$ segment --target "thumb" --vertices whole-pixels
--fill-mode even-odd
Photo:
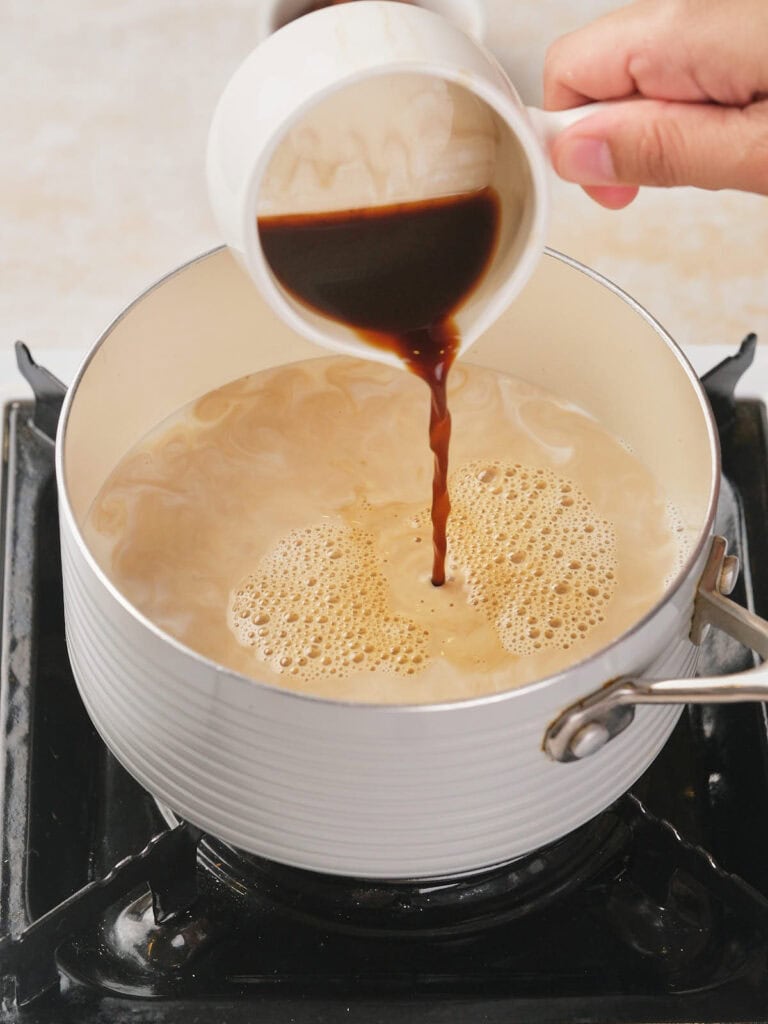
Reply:
[[[759,101],[745,108],[639,99],[626,102],[617,102],[571,127],[556,138],[551,147],[552,163],[558,174],[566,180],[589,186],[644,185],[666,186],[689,185],[707,189],[729,188],[768,194],[768,100]]]

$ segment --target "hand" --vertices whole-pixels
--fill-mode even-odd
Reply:
[[[617,210],[635,199],[639,185],[691,185],[706,189],[730,188],[768,195],[768,0],[640,0],[556,41],[547,54],[544,75],[544,107],[564,110],[594,100],[632,99],[594,114],[562,133],[552,146],[552,162],[560,177],[581,184],[598,203]]]

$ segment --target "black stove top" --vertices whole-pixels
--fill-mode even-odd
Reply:
[[[633,789],[602,815],[553,845],[501,868],[453,881],[390,883],[331,878],[280,866],[246,855],[183,824],[170,829],[150,797],[125,773],[99,740],[79,700],[65,650],[52,444],[34,423],[32,403],[14,403],[6,409],[3,486],[4,585],[0,713],[2,717],[0,927],[1,1020],[41,1024],[132,1022],[374,1022],[705,1022],[768,1021],[768,728],[763,705],[720,705],[687,709],[667,746]],[[761,403],[731,401],[714,399],[722,429],[725,480],[719,527],[747,564],[734,598],[768,615],[768,427]],[[754,656],[729,638],[712,633],[703,651],[701,670],[711,674],[751,667]]]

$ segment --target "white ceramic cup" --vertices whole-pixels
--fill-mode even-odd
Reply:
[[[592,111],[594,107],[554,114],[526,109],[495,58],[457,27],[429,10],[388,0],[367,0],[324,8],[290,23],[264,40],[235,72],[220,100],[210,128],[207,168],[211,204],[221,231],[270,305],[293,329],[328,348],[397,364],[397,356],[364,344],[351,328],[314,312],[285,291],[270,270],[259,240],[256,217],[270,213],[317,212],[416,200],[492,186],[502,199],[497,245],[487,271],[453,316],[461,336],[461,353],[493,323],[527,282],[543,251],[550,203],[545,142],[566,125]]]
[[[408,2],[440,15],[480,42],[484,40],[486,29],[486,20],[484,0],[408,0]],[[257,0],[257,41],[264,39],[304,13],[310,5],[311,0]]]

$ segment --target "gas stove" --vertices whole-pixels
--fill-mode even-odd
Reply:
[[[768,723],[763,705],[715,705],[687,709],[666,747],[638,783],[602,815],[557,842],[500,868],[459,879],[391,883],[324,876],[263,861],[165,816],[106,750],[82,707],[66,656],[51,432],[57,399],[37,377],[38,402],[11,401],[5,408],[2,513],[4,564],[0,693],[2,806],[0,908],[1,1020],[31,1023],[294,1022],[377,1021],[707,1022],[768,1021]],[[725,472],[718,527],[743,560],[736,600],[768,616],[768,426],[762,401],[733,399],[734,382],[754,354],[750,343],[706,379],[720,428]],[[753,655],[731,639],[713,632],[702,649],[701,674],[738,671],[753,665]]]

